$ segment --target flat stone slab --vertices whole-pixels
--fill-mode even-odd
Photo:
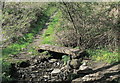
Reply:
[[[82,51],[79,49],[72,48],[66,47],[55,46],[53,45],[43,44],[45,45],[40,45],[38,49],[39,50],[53,51],[54,52],[63,53],[69,55],[75,56],[79,56],[79,54],[83,52],[84,51]]]

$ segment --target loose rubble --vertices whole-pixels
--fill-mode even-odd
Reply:
[[[101,80],[104,76],[104,74],[97,72],[93,72],[96,70],[93,70],[89,65],[88,67],[87,63],[82,61],[83,60],[77,59],[73,59],[69,61],[68,61],[66,65],[64,65],[64,62],[60,59],[56,59],[52,57],[53,58],[43,57],[42,58],[39,56],[34,56],[33,58],[32,56],[30,60],[22,61],[22,62],[18,64],[18,62],[15,66],[15,62],[13,65],[12,63],[12,68],[10,69],[12,69],[14,73],[10,75],[13,77],[18,81],[16,82],[23,82],[21,81],[32,82],[38,82],[42,83],[47,82],[63,82],[76,83],[76,81],[82,83],[86,82],[90,82],[95,83],[93,82],[95,81]],[[116,74],[116,78],[114,76],[111,75],[109,78],[111,78],[111,81],[115,78],[115,79],[120,75],[117,76]],[[108,77],[106,80],[109,80]],[[106,83],[105,81],[104,83]],[[98,82],[95,82],[96,83]]]

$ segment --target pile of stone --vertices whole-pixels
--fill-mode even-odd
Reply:
[[[42,57],[42,58],[38,56],[34,56],[29,60],[23,61],[20,63],[16,63],[18,64],[14,65],[14,70],[16,67],[16,71],[12,71],[15,73],[11,75],[13,76],[13,77],[17,79],[17,81],[22,82],[20,81],[40,82],[54,82],[58,81],[56,82],[68,81],[70,82],[75,76],[80,75],[81,71],[83,75],[83,73],[85,74],[90,72],[85,72],[87,71],[92,71],[92,69],[87,66],[85,62],[81,65],[81,61],[83,60],[79,59],[73,59],[68,61],[66,65],[63,63],[65,62],[60,59],[50,58]]]

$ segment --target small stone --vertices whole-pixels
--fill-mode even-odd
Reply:
[[[58,61],[57,63],[58,67],[60,64]]]
[[[29,70],[33,70],[32,71],[36,70],[36,66],[29,66]]]
[[[45,78],[49,78],[50,77],[46,75],[42,76]]]
[[[36,59],[32,62],[37,63],[39,61]]]
[[[67,65],[63,67],[62,66],[61,71],[64,71],[68,69]]]
[[[60,73],[62,71],[59,69],[54,69],[51,73],[51,75],[56,75]]]
[[[34,68],[36,66],[29,66],[29,68]]]
[[[26,77],[24,76],[26,75],[22,75],[22,78]]]
[[[57,65],[56,61],[55,63],[54,61],[53,66],[56,67]]]
[[[48,79],[44,79],[45,83]]]
[[[35,75],[33,74],[31,74],[32,78],[35,78]]]
[[[28,54],[32,54],[32,52],[28,52]]]
[[[38,73],[40,71],[33,71],[34,73]]]
[[[50,72],[54,69],[51,68],[49,69],[47,69],[46,72]]]
[[[49,62],[52,63],[56,62],[58,60],[56,59],[50,59]]]
[[[35,56],[30,56],[32,60],[33,58],[34,60]]]

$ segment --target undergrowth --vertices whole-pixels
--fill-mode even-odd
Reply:
[[[118,52],[112,52],[105,49],[98,49],[96,50],[88,50],[88,52],[93,60],[97,61],[101,61],[109,63],[119,62],[120,60],[120,56]]]
[[[6,56],[10,54],[15,55],[19,53],[19,52],[25,50],[23,49],[27,47],[25,46],[27,46],[32,42],[33,42],[34,37],[44,26],[46,22],[50,16],[51,14],[52,16],[52,13],[56,10],[52,10],[55,8],[49,8],[45,10],[44,13],[46,16],[47,17],[44,16],[40,19],[35,27],[36,28],[33,28],[31,32],[26,34],[22,37],[18,38],[19,40],[12,44],[3,49],[2,52],[3,56]]]
[[[2,75],[1,75],[3,79],[3,82],[7,83],[7,82],[12,80],[12,77],[11,79],[9,72],[10,74],[9,69],[11,65],[10,63],[12,62],[16,62],[10,57],[8,56],[11,55],[16,55],[21,52],[25,50],[28,45],[33,42],[34,38],[41,29],[43,29],[45,24],[48,20],[51,15],[55,12],[55,8],[53,7],[47,7],[43,12],[44,15],[39,19],[38,20],[36,24],[32,29],[31,32],[27,33],[22,37],[19,37],[18,40],[11,44],[6,47],[7,48],[2,49],[2,58],[0,58],[2,61]],[[36,53],[35,49],[31,49],[27,52],[32,52],[31,56],[32,54],[37,55],[37,51]]]

